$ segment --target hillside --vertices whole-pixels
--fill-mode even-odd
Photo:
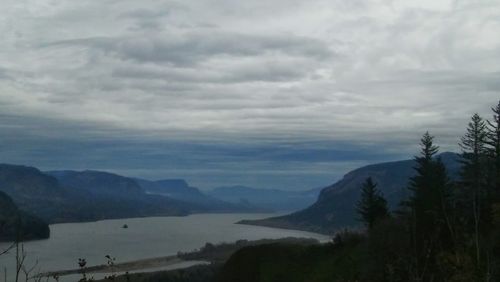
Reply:
[[[277,243],[246,247],[236,252],[220,269],[212,281],[223,282],[231,282],[236,281],[243,282],[266,281],[284,281],[288,282],[317,281],[369,281],[360,279],[358,272],[361,264],[359,253],[359,244],[351,244],[343,246],[331,244],[315,245],[309,245]]]
[[[24,240],[41,239],[48,238],[50,234],[50,230],[48,225],[45,222],[38,218],[20,210],[18,208],[7,194],[0,192],[0,241]]]
[[[401,200],[406,198],[408,194],[406,187],[409,178],[414,175],[414,170],[415,162],[412,160],[399,161],[375,164],[362,167],[348,173],[339,181],[332,185],[327,187],[322,190],[318,199],[313,205],[303,210],[288,215],[260,220],[250,221],[243,221],[239,223],[312,231],[329,234],[342,227],[355,226],[359,224],[356,213],[355,207],[360,195],[360,184],[368,177],[372,177],[374,181],[378,183],[378,187],[383,193],[388,202],[389,206],[393,209],[397,208]],[[457,177],[459,168],[458,155],[451,153],[444,153],[440,155],[452,178]]]

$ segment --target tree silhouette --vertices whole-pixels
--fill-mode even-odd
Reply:
[[[428,280],[436,279],[436,275],[437,271],[433,268],[436,264],[436,258],[438,253],[451,247],[452,242],[453,226],[450,218],[449,211],[451,207],[451,198],[450,181],[443,163],[436,156],[439,150],[438,146],[434,145],[434,138],[427,131],[421,139],[420,144],[421,148],[420,155],[415,157],[416,167],[415,166],[416,175],[411,178],[409,182],[409,189],[412,193],[408,203],[410,210],[409,221],[410,219],[411,238],[414,255],[414,275],[416,280]]]
[[[493,114],[493,121],[487,121],[487,133],[486,142],[489,146],[488,151],[492,166],[492,170],[491,170],[493,181],[493,192],[496,201],[500,200],[500,100],[496,106],[492,108]]]
[[[476,112],[472,117],[469,123],[465,134],[461,139],[460,146],[462,150],[462,167],[461,176],[462,192],[465,196],[461,199],[466,202],[463,207],[471,211],[466,219],[468,224],[472,230],[474,239],[476,263],[479,267],[481,260],[481,227],[486,225],[488,221],[488,217],[491,213],[486,204],[488,200],[488,191],[486,181],[487,177],[486,173],[487,169],[485,157],[487,153],[487,146],[486,142],[487,138],[486,123]]]
[[[357,205],[357,211],[361,217],[360,219],[366,226],[370,230],[372,229],[377,221],[389,215],[388,207],[387,206],[387,202],[382,195],[382,193],[376,188],[377,184],[373,182],[372,178],[368,177],[365,181],[362,186],[361,197]]]

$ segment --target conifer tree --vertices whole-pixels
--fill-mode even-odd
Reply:
[[[408,203],[411,212],[410,221],[412,242],[414,253],[414,278],[418,280],[430,280],[435,279],[438,271],[432,268],[436,265],[436,257],[439,252],[447,250],[452,242],[453,225],[450,218],[449,212],[451,204],[451,200],[450,181],[447,175],[446,169],[440,159],[435,157],[439,150],[438,146],[434,145],[433,140],[435,138],[426,132],[421,139],[421,151],[419,156],[415,157],[416,167],[415,166],[416,175],[409,180],[409,190],[413,192]]]
[[[377,221],[386,217],[390,214],[387,206],[387,202],[380,191],[376,188],[377,184],[373,182],[372,178],[368,177],[362,185],[361,198],[357,204],[357,210],[360,216],[361,216],[361,220],[366,226],[370,231],[373,228]]]
[[[496,201],[500,201],[500,100],[496,107],[492,107],[493,115],[493,121],[487,121],[488,126],[487,127],[487,138],[486,142],[489,146],[488,151],[492,166],[493,189],[493,193]]]
[[[486,123],[476,112],[472,117],[468,125],[466,133],[461,139],[460,146],[462,150],[462,161],[461,182],[464,195],[463,200],[467,202],[463,206],[470,211],[466,219],[474,238],[474,246],[477,266],[480,266],[481,256],[481,227],[488,225],[488,215],[491,214],[486,203],[488,199],[488,188],[486,184],[486,174],[487,168],[485,164],[485,157],[487,152],[486,145],[487,138]]]

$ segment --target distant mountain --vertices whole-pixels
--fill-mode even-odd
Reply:
[[[117,197],[134,197],[143,195],[145,193],[144,189],[137,184],[133,179],[115,174],[106,172],[89,170],[81,171],[74,171],[67,170],[63,171],[49,171],[45,173],[55,177],[62,185],[69,188],[76,189],[90,193],[94,195],[98,195],[102,196],[105,195]]]
[[[180,200],[189,203],[193,203],[203,207],[208,211],[217,211],[221,212],[238,211],[258,211],[257,208],[250,205],[243,205],[239,203],[233,203],[227,202],[205,194],[195,187],[191,187],[184,179],[166,179],[154,181],[136,178],[135,180],[147,193],[167,196],[173,199]]]
[[[91,170],[79,171],[63,170],[65,171],[48,171],[47,174],[56,178],[71,194],[80,196],[80,201],[91,208],[92,216],[97,219],[152,216],[161,215],[185,215],[189,213],[203,211],[203,207],[176,200],[165,196],[153,195],[148,194],[134,179],[111,173]]]
[[[264,209],[278,211],[292,211],[304,208],[313,203],[319,195],[320,189],[313,189],[305,191],[289,191],[274,189],[260,189],[243,186],[230,186],[226,187],[219,187],[207,192],[209,196],[233,203],[244,203],[256,206]]]
[[[22,197],[64,197],[67,191],[58,185],[58,181],[53,177],[44,174],[37,169],[33,167],[24,166],[18,165],[0,164],[0,189],[6,192]]]
[[[185,180],[181,179],[168,179],[153,181],[142,179],[135,178],[135,181],[148,193],[152,194],[165,195],[174,199],[182,200],[188,202],[203,203],[207,201],[214,200],[204,194],[198,189],[194,187],[189,186]]]
[[[36,216],[49,223],[91,221],[104,219],[134,217],[176,215],[186,215],[193,212],[203,212],[206,208],[174,199],[165,196],[149,195],[132,179],[114,174],[96,171],[56,171],[44,173],[33,167],[3,164],[0,167],[0,190],[9,196],[20,209]]]
[[[89,214],[78,210],[82,202],[78,200],[78,196],[61,186],[57,179],[49,175],[45,174],[33,167],[17,165],[0,164],[0,191],[4,192],[9,195],[20,209],[26,211],[39,217],[48,222],[61,222],[70,221],[91,220],[92,218]]]
[[[360,187],[363,181],[368,177],[372,177],[378,184],[378,188],[382,191],[390,206],[393,209],[397,208],[401,200],[408,197],[408,190],[406,189],[409,178],[415,174],[414,168],[415,164],[414,160],[399,161],[375,164],[359,168],[348,173],[339,181],[332,185],[323,189],[317,201],[309,207],[303,210],[288,215],[260,220],[250,221],[243,221],[239,223],[303,230],[324,233],[331,233],[340,228],[358,225],[357,217],[355,206],[360,196]],[[457,178],[460,168],[459,159],[459,155],[452,153],[441,153],[440,157],[447,168],[451,178]]]
[[[49,237],[50,233],[49,227],[45,222],[38,218],[18,209],[18,208],[9,196],[3,192],[0,192],[0,241],[12,241],[17,239],[22,240],[43,239]]]

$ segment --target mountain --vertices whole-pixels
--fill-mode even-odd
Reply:
[[[74,171],[67,170],[63,171],[49,171],[45,173],[55,177],[62,185],[69,188],[76,189],[90,193],[94,195],[103,196],[105,195],[117,197],[134,197],[143,195],[145,193],[144,189],[137,184],[133,179],[107,172],[87,170],[83,171]]]
[[[141,179],[136,178],[135,181],[148,193],[153,194],[164,195],[176,199],[188,202],[200,203],[204,203],[208,201],[214,200],[201,192],[200,190],[194,187],[189,186],[185,180],[181,179],[166,179],[162,180],[152,181]]]
[[[91,220],[91,216],[86,213],[78,210],[81,205],[80,197],[61,186],[57,179],[49,175],[44,174],[39,170],[33,167],[18,165],[0,164],[0,190],[8,195],[20,209],[26,211],[39,217],[48,222],[63,222],[72,221]]]
[[[67,188],[72,195],[78,195],[80,202],[92,212],[92,218],[99,219],[152,216],[169,215],[186,215],[191,212],[202,211],[202,207],[173,199],[165,196],[147,194],[146,192],[134,179],[112,173],[91,170],[79,171],[64,170],[62,171],[48,171],[47,174],[56,178],[60,184]]]
[[[154,181],[136,178],[135,180],[148,194],[163,195],[178,200],[199,205],[209,211],[227,212],[232,211],[258,211],[258,209],[250,205],[243,205],[239,203],[231,203],[205,194],[195,187],[191,187],[184,179],[166,179]]]
[[[236,203],[244,203],[268,210],[281,211],[289,211],[302,209],[313,203],[317,198],[320,191],[319,189],[313,189],[305,191],[288,191],[276,189],[261,189],[242,186],[229,186],[216,188],[208,192],[209,195],[227,202]]]
[[[260,220],[250,221],[243,220],[239,223],[246,224],[259,225],[311,231],[329,234],[342,227],[359,226],[355,206],[360,196],[360,190],[362,182],[368,177],[372,177],[387,200],[389,205],[392,209],[396,209],[401,201],[409,196],[407,188],[408,179],[414,175],[415,160],[405,160],[401,161],[389,162],[370,165],[359,168],[348,173],[339,181],[332,185],[327,187],[322,190],[317,201],[312,205],[305,209],[288,215]],[[460,168],[459,155],[452,153],[442,153],[439,156],[447,168],[451,178],[457,178]]]
[[[132,179],[111,173],[96,171],[56,171],[44,173],[33,167],[4,164],[0,164],[0,190],[9,196],[20,209],[36,216],[49,223],[91,221],[116,218],[175,215],[186,215],[190,213],[204,211],[203,207],[162,196],[148,194]]]
[[[50,233],[49,227],[45,222],[38,218],[18,209],[11,198],[3,192],[0,192],[0,241],[12,241],[17,239],[22,240],[43,239],[49,237]]]

